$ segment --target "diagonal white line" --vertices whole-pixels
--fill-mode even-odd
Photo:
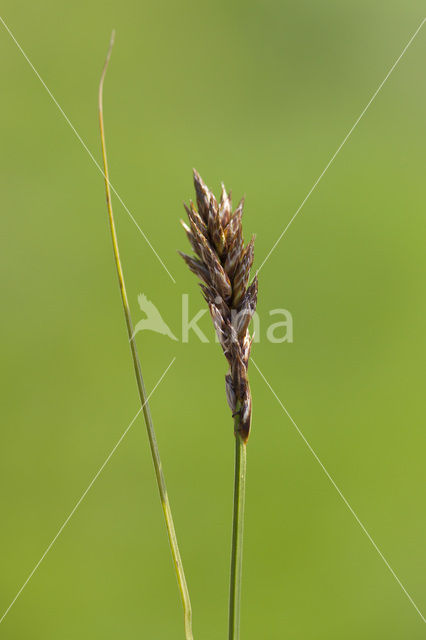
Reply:
[[[127,434],[144,407],[166,375],[176,358],[174,357],[157,382],[148,396],[145,402],[140,408],[131,421],[109,454],[81,496],[68,516],[63,523],[54,537],[33,569],[0,619],[1,624],[43,561],[65,528],[102,472]]]
[[[259,368],[255,361],[251,358],[256,369],[272,393],[306,445],[341,498],[369,540],[378,554],[413,606],[425,624],[426,619],[402,583],[377,545],[340,489],[304,435],[274,390]]]
[[[66,114],[37,70],[15,37],[10,29],[1,16],[0,15],[0,20],[4,27],[35,74],[58,109],[73,132],[93,162],[105,179],[104,171]],[[113,185],[109,182],[111,190],[115,195],[153,252],[158,260],[169,276],[172,281],[176,284],[176,281],[169,271],[161,258],[147,237]]]
[[[426,18],[424,18],[406,45],[397,59],[394,63],[381,83],[370,99],[353,125],[346,135],[341,143],[325,167],[288,223],[276,241],[258,269],[257,272],[261,272],[260,271],[275,249],[311,195],[347,141],[386,82],[406,52],[419,32],[426,20]]]

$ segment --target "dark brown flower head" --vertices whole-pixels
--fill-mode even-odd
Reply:
[[[227,399],[233,415],[240,416],[235,425],[242,438],[247,441],[249,435],[251,419],[251,396],[247,373],[251,344],[248,326],[256,308],[257,298],[257,275],[249,286],[249,278],[254,256],[254,236],[245,247],[242,232],[242,218],[244,199],[232,213],[231,194],[227,193],[223,185],[219,203],[205,184],[196,170],[194,170],[194,181],[197,204],[197,210],[191,201],[189,206],[184,204],[190,224],[182,223],[197,258],[180,253],[191,270],[202,280],[201,288],[209,309],[218,338],[229,364],[229,370],[225,378]]]

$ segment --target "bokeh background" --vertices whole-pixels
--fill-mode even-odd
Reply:
[[[183,200],[192,196],[191,168],[195,165],[214,191],[223,179],[237,199],[246,194],[245,232],[257,234],[256,265],[260,264],[423,18],[423,2],[207,1],[19,3],[4,0],[1,15],[98,161],[97,87],[111,29],[118,31],[105,91],[105,112],[112,182],[176,280],[172,282],[116,198],[115,210],[127,284],[135,321],[141,318],[136,294],[146,293],[178,336],[181,329],[181,294],[188,293],[192,313],[203,307],[197,284],[175,251],[188,246],[179,224]],[[260,280],[261,341],[253,351],[255,361],[423,613],[426,609],[425,420],[424,396],[425,366],[425,87],[426,31],[424,27],[262,270]],[[2,75],[1,124],[2,296],[0,606],[2,615],[138,409],[138,400],[111,251],[102,176],[1,24],[0,49]],[[242,639],[413,640],[424,638],[426,626],[253,366],[254,425],[249,445],[242,626]],[[0,638],[11,639],[183,638],[181,609],[142,419],[138,419],[0,626]],[[233,471],[232,425],[224,394],[225,362],[206,316],[199,324],[212,341],[202,345],[194,335],[187,345],[147,331],[138,335],[147,387],[151,390],[173,357],[177,358],[151,402],[193,604],[195,639],[226,638]],[[290,309],[294,320],[294,343],[275,345],[265,340],[270,308]]]

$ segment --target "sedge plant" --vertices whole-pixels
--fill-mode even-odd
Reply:
[[[182,223],[196,257],[181,254],[191,271],[201,279],[200,285],[209,309],[218,338],[229,366],[225,379],[226,395],[234,419],[235,459],[234,496],[229,605],[229,640],[240,640],[240,613],[246,472],[246,449],[250,431],[252,401],[247,372],[252,341],[249,331],[249,324],[256,308],[258,284],[257,275],[249,285],[250,273],[254,256],[254,236],[245,247],[242,230],[243,199],[232,213],[231,198],[222,184],[222,193],[219,203],[194,169],[194,180],[197,208],[191,203],[185,207],[190,225]]]

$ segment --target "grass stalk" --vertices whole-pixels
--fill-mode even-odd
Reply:
[[[159,491],[169,540],[184,612],[185,640],[193,640],[192,625],[192,613],[189,593],[186,581],[178,544],[171,510],[157,442],[142,374],[141,366],[135,341],[133,335],[133,325],[126,290],[123,270],[120,258],[118,242],[112,206],[105,138],[103,115],[103,85],[114,42],[114,33],[113,31],[99,86],[99,120],[107,205],[114,256],[125,317],[136,379],[140,397]]]
[[[246,477],[246,443],[242,438],[238,429],[238,423],[240,418],[239,414],[235,416],[235,462],[234,485],[233,524],[232,537],[230,583],[229,612],[229,640],[239,640],[240,636],[240,613],[243,547],[244,516]]]

